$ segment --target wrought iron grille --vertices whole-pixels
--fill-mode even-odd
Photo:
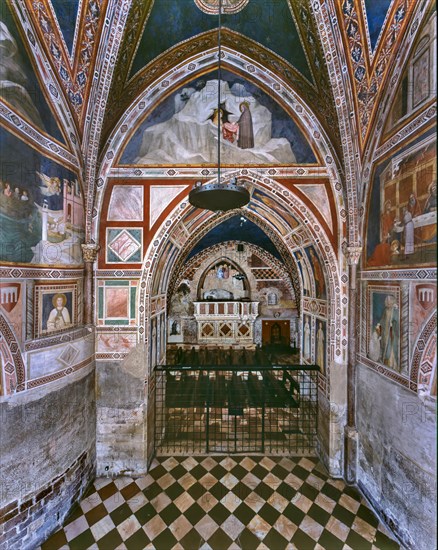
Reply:
[[[317,377],[319,368],[315,366],[289,366],[285,367],[247,366],[236,367],[212,366],[170,366],[155,367],[155,449],[158,455],[241,453],[250,454],[315,455],[317,430],[318,402]]]

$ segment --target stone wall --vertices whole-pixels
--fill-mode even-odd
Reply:
[[[95,476],[95,419],[94,366],[91,365],[57,382],[5,398],[0,401],[1,424],[8,427],[2,430],[0,465],[2,476],[0,483],[0,547],[9,548],[32,549],[48,538],[49,534],[61,526],[72,505],[77,502]]]
[[[435,549],[436,537],[433,528],[436,524],[436,426],[435,403],[431,400],[421,401],[416,394],[382,376],[366,366],[358,365],[357,376],[357,427],[359,434],[358,484],[380,515],[408,548],[423,550]]]
[[[98,361],[96,365],[97,427],[97,441],[96,445],[97,459],[97,475],[131,475],[144,473],[147,469],[147,451],[148,445],[146,427],[147,404],[145,378],[146,367],[145,346],[138,345],[123,361]]]

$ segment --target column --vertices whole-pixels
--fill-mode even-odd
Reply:
[[[42,220],[42,241],[46,242],[48,239],[48,209],[47,205],[44,205],[41,212]]]
[[[356,340],[358,337],[356,324],[357,300],[357,266],[361,257],[362,247],[347,247],[347,259],[349,266],[349,312],[348,335],[348,353],[347,376],[347,424],[344,431],[344,473],[346,482],[352,484],[356,482],[358,453],[358,437],[355,414],[356,406]]]
[[[83,301],[84,305],[84,325],[93,325],[94,295],[94,288],[93,265],[97,257],[100,246],[92,243],[81,244],[84,263],[84,286],[83,293],[84,297]]]

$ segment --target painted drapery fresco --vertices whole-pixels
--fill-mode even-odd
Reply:
[[[322,299],[326,299],[326,289],[325,280],[321,263],[317,254],[314,247],[311,246],[307,248],[306,247],[305,252],[307,256],[313,272],[313,276],[315,283],[315,297]]]
[[[64,141],[35,75],[32,65],[28,58],[15,23],[4,1],[0,11],[0,98],[21,116],[42,130],[48,133],[60,141]]]
[[[2,230],[1,237],[0,260],[8,262],[54,265],[62,264],[77,265],[82,263],[81,245],[84,239],[84,216],[82,192],[76,175],[69,170],[39,153],[5,130],[0,129],[0,158],[1,162],[0,183],[0,223]]]
[[[371,268],[412,266],[419,265],[434,265],[436,261],[436,224],[437,220],[436,205],[436,143],[432,136],[405,149],[379,165],[375,172],[371,197],[372,207],[369,214],[367,236],[367,254],[366,265]]]
[[[218,81],[213,77],[198,80],[178,90],[163,102],[140,126],[128,144],[121,158],[121,164],[155,165],[182,164],[195,165],[217,163],[218,124],[220,124],[221,162],[225,165],[246,165],[312,163],[316,162],[313,152],[298,127],[285,111],[265,93],[247,81],[227,72],[221,75],[220,110],[218,104]]]

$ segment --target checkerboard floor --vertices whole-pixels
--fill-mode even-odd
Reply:
[[[400,548],[357,491],[340,480],[331,479],[316,458],[306,458],[223,456],[157,458],[148,475],[134,479],[130,477],[98,478],[62,528],[41,546],[41,550],[72,549],[86,549],[217,550],[347,549],[358,550],[393,549]]]

